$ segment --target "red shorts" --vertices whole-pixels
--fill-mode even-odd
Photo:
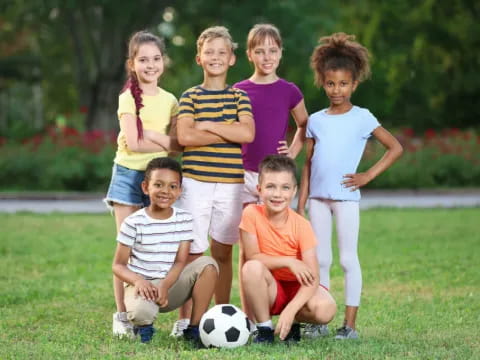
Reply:
[[[301,285],[298,281],[287,281],[275,279],[277,286],[277,294],[274,303],[270,309],[270,315],[279,315],[288,304],[296,295]],[[330,291],[322,285],[318,285],[326,289],[324,290]]]
[[[270,310],[270,315],[276,315],[280,314],[290,301],[294,298],[298,291],[301,285],[298,281],[287,281],[279,280],[275,279],[277,286],[277,293],[275,301]]]

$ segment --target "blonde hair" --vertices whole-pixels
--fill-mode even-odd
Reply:
[[[281,50],[282,46],[282,41],[279,29],[271,24],[255,24],[249,32],[247,39],[247,50],[251,50],[260,44],[263,44],[266,38],[271,38],[277,45]]]
[[[206,29],[201,33],[196,42],[197,46],[197,53],[200,54],[202,48],[205,42],[212,39],[221,38],[228,42],[231,48],[232,52],[238,47],[237,43],[233,42],[233,40],[227,28],[223,26],[213,26],[215,27],[210,27]]]
[[[315,74],[315,83],[318,87],[323,85],[325,72],[329,70],[347,70],[351,72],[353,80],[361,82],[370,76],[369,53],[367,49],[356,41],[354,35],[348,35],[342,32],[338,32],[326,37],[321,37],[319,41],[320,44],[315,48],[311,56],[311,60],[310,64]]]

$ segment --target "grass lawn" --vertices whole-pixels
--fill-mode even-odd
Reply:
[[[231,350],[211,350],[194,351],[180,341],[171,339],[168,335],[175,317],[174,313],[159,316],[156,325],[158,331],[150,345],[132,341],[114,339],[111,335],[111,319],[114,308],[111,281],[111,263],[114,246],[114,219],[107,215],[40,215],[27,213],[1,216],[0,269],[0,359],[227,359],[459,359],[480,358],[480,278],[478,254],[480,250],[480,209],[430,210],[413,210],[376,209],[362,212],[360,251],[364,283],[362,303],[358,319],[359,341],[337,342],[331,337],[315,340],[303,340],[299,345],[290,347],[279,344],[269,347],[251,345]],[[330,326],[331,330],[341,325],[343,317],[343,277],[336,254],[332,275],[332,291],[340,310]],[[238,287],[234,282],[232,303],[239,304]]]

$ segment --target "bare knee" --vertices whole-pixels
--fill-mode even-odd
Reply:
[[[218,278],[218,274],[219,274],[217,267],[213,264],[207,264],[203,269],[200,275],[200,277],[204,278],[203,277],[216,282]]]
[[[308,301],[300,317],[305,321],[313,323],[326,324],[330,322],[333,318],[337,310],[336,302],[331,295],[327,291],[320,288],[316,295]]]
[[[318,323],[322,324],[326,324],[330,322],[334,317],[337,311],[337,307],[335,301],[331,298],[327,298],[318,300],[314,306],[313,310],[314,316]]]
[[[243,265],[241,270],[242,274],[242,281],[243,283],[247,283],[253,281],[258,281],[259,279],[263,274],[265,267],[260,261],[256,260],[249,260]]]

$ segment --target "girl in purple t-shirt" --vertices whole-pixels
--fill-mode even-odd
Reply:
[[[257,190],[258,178],[258,165],[265,156],[278,153],[287,155],[294,159],[302,148],[305,141],[305,133],[308,115],[301,92],[296,85],[278,77],[276,73],[282,54],[282,41],[279,30],[271,24],[257,24],[250,30],[247,40],[247,54],[249,61],[253,63],[255,69],[253,74],[250,78],[237,83],[233,86],[247,92],[251,102],[255,125],[255,137],[252,143],[242,145],[242,154],[245,171],[245,185],[242,200],[245,206],[250,203],[260,202]],[[288,147],[286,136],[290,113],[298,126],[292,142]]]
[[[308,115],[301,92],[296,85],[278,77],[276,73],[282,54],[282,41],[279,30],[271,24],[257,24],[250,30],[247,40],[247,54],[249,61],[253,63],[255,69],[253,74],[250,78],[235,84],[234,86],[247,92],[250,99],[255,123],[255,137],[252,143],[242,145],[242,155],[245,172],[245,183],[242,198],[244,208],[247,204],[260,202],[259,195],[257,190],[258,180],[258,166],[265,156],[278,153],[295,158],[301,150],[305,141],[305,134]],[[298,126],[292,142],[289,147],[286,138],[290,113]],[[246,303],[241,286],[240,291],[243,309],[252,320],[252,315]],[[239,260],[239,275],[244,261],[242,249],[240,249]]]

